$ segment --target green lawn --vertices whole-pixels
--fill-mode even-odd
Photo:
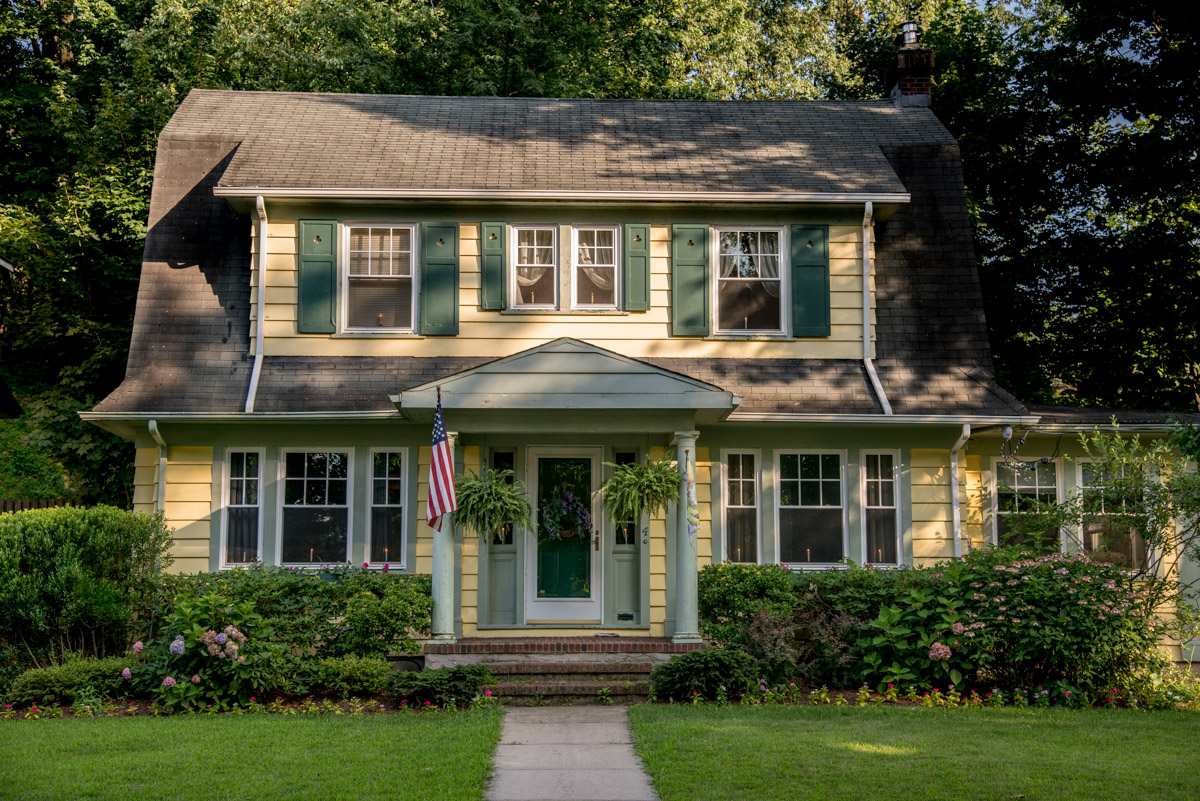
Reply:
[[[1024,799],[1028,801],[1137,801],[1141,799],[1193,801],[1200,796],[1200,716],[1194,713],[1079,710],[960,709],[820,707],[676,707],[642,705],[630,709],[638,750],[663,801],[844,799],[851,801],[922,799]]]
[[[499,738],[501,716],[498,710],[478,710],[454,714],[414,715],[401,714],[365,717],[219,716],[151,717],[0,722],[0,764],[4,764],[0,797],[33,801],[44,799],[177,799],[215,801],[222,799],[309,799],[327,801],[370,799],[479,800],[490,773],[492,753]]]

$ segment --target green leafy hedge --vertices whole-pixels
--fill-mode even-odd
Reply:
[[[342,698],[373,696],[384,692],[393,673],[393,668],[386,660],[375,656],[346,656],[346,657],[322,659],[317,665],[313,691],[318,694]]]
[[[468,704],[482,692],[485,686],[494,682],[490,669],[485,665],[463,665],[454,667],[415,671],[398,671],[393,674],[389,689],[397,703],[407,702],[409,708],[427,705],[438,707],[449,705],[462,706]]]
[[[651,675],[655,699],[661,701],[689,702],[693,700],[715,701],[723,696],[729,700],[736,702],[756,681],[751,658],[744,652],[732,649],[713,649],[692,651],[672,658],[654,669]]]
[[[83,659],[71,660],[61,665],[29,670],[23,673],[13,681],[7,692],[7,702],[22,706],[31,705],[70,704],[78,697],[113,698],[129,694],[131,690],[129,680],[122,677],[122,671],[135,666],[133,660],[116,657],[101,659]]]
[[[706,637],[719,644],[729,644],[735,640],[760,610],[773,614],[788,612],[795,606],[799,598],[796,580],[790,570],[779,565],[758,565],[722,563],[706,566],[700,571],[698,581],[698,607],[701,629]]]

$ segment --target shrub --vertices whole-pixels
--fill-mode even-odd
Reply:
[[[766,610],[769,615],[791,611],[798,599],[796,582],[790,570],[779,565],[758,565],[721,563],[706,566],[700,571],[698,581],[698,608],[701,628],[706,637],[721,645],[732,644],[760,610]]]
[[[383,656],[392,651],[409,654],[416,654],[420,648],[413,635],[428,628],[433,604],[431,594],[420,583],[405,580],[401,581],[381,582],[370,590],[364,589],[347,600],[343,632],[325,648],[332,653]]]
[[[36,667],[63,661],[67,653],[101,657],[124,653],[130,641],[135,609],[150,591],[152,583],[161,566],[167,564],[171,535],[160,514],[146,515],[104,506],[90,508],[61,507],[0,515],[0,620],[5,621],[0,633],[0,646],[18,645],[27,652]]]
[[[463,665],[454,667],[417,671],[396,671],[391,678],[390,692],[398,702],[408,701],[409,706],[418,707],[426,705],[441,707],[449,704],[462,706],[479,696],[483,687],[494,682],[490,669],[485,665]]]
[[[386,688],[393,669],[386,660],[376,657],[366,657],[348,656],[346,657],[321,659],[317,665],[313,690],[318,693],[343,698],[354,696],[371,696],[381,694]]]
[[[130,689],[130,683],[122,677],[122,670],[135,666],[133,660],[117,657],[100,659],[88,658],[69,660],[60,665],[27,670],[14,680],[7,693],[8,702],[17,705],[71,704],[79,697],[98,698],[113,698],[126,695]]]
[[[672,658],[654,669],[651,676],[655,698],[661,701],[691,701],[697,695],[703,700],[715,700],[722,690],[731,699],[741,697],[756,681],[750,656],[741,651],[729,649],[713,649],[692,651]]]

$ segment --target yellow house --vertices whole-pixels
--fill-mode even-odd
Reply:
[[[336,563],[434,575],[434,651],[461,652],[490,639],[562,646],[547,638],[605,635],[667,653],[697,644],[696,571],[710,562],[784,563],[799,571],[843,564],[928,565],[1004,539],[1004,517],[1020,498],[1066,492],[1087,480],[1048,449],[1059,431],[1088,429],[1091,421],[1024,407],[994,381],[957,145],[917,95],[870,102],[601,101],[336,95],[195,90],[161,133],[130,360],[124,384],[83,417],[136,442],[136,509],[162,509],[175,532],[174,570],[213,571],[257,562],[315,569]],[[458,473],[511,468],[528,489],[541,521],[536,530],[495,532],[485,537],[426,525],[431,433],[439,388]],[[594,493],[614,465],[668,454],[693,476],[666,515],[640,521],[607,521]],[[1004,457],[1004,431],[1027,432],[1051,460],[1028,467]],[[690,489],[699,525],[687,525]]]

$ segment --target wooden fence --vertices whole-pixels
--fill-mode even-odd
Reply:
[[[0,513],[14,512],[35,509],[39,509],[73,505],[70,499],[60,499],[0,499]]]

